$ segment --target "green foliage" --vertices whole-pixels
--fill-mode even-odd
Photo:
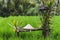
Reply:
[[[29,15],[27,16],[32,15],[38,15],[37,11],[33,11],[37,8],[35,7],[39,5],[35,5],[38,4],[35,0],[7,0],[6,2],[3,0],[1,1],[0,1],[2,8],[3,9],[0,9],[1,10],[0,14],[2,14],[0,16],[4,16],[2,17],[13,15],[13,16],[16,15],[16,16],[21,15]],[[33,10],[29,10],[33,8],[34,8]],[[0,6],[0,8],[1,8],[1,7]],[[8,14],[8,15],[7,16],[7,14]]]
[[[15,16],[16,17],[9,16],[11,17],[5,18],[0,17],[0,38],[1,40],[5,40],[6,39],[7,40],[7,36],[9,40],[21,40],[19,39],[24,40],[44,40],[43,36],[42,35],[42,31],[38,31],[30,32],[20,32],[20,36],[18,37],[15,36],[15,31],[14,33],[13,28],[12,28],[7,24],[10,23],[13,25],[14,25],[13,22],[14,19],[16,19],[19,23],[17,26],[22,26],[23,27],[27,25],[25,24],[29,24],[28,23],[32,25],[34,27],[38,28],[39,27],[41,23],[39,17],[37,16],[38,17],[34,16],[29,16],[31,17],[27,16],[23,17],[25,16],[17,16],[19,17]],[[50,37],[47,39],[55,40],[59,40],[60,38],[60,29],[59,31],[60,25],[60,21],[59,23],[60,19],[60,16],[55,16],[53,17],[51,22],[53,22],[53,24],[51,26],[52,30],[50,31],[52,31],[50,35],[51,35],[51,39]],[[23,23],[20,24],[21,21]]]
[[[53,5],[54,2],[55,4],[55,0],[48,0],[46,3],[47,6],[50,7]]]

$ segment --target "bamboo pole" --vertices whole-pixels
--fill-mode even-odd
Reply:
[[[28,29],[20,28],[15,30],[17,31],[15,32],[26,32],[33,31],[37,31],[44,30],[44,28],[40,28]],[[49,28],[46,28],[46,32],[48,29]],[[49,30],[51,30],[50,28]]]

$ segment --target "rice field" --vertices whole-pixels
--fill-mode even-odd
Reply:
[[[41,29],[40,31],[26,32],[20,32],[19,35],[20,33],[19,37],[16,37],[14,29],[11,27],[10,27],[8,23],[11,23],[14,27],[13,21],[16,20],[18,22],[17,25],[18,26],[24,27],[25,26],[28,24],[31,24],[33,27],[38,28],[41,24],[40,18],[37,16],[9,16],[11,17],[4,18],[0,17],[0,40],[44,40]],[[60,16],[54,16],[51,20],[51,24],[52,22],[51,27],[52,28],[50,36],[47,38],[45,39],[48,40],[60,40]]]

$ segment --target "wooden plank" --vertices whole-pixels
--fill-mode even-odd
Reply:
[[[36,28],[32,29],[21,29],[23,30],[19,29],[19,32],[24,32],[35,31],[46,30],[50,30],[52,29],[47,29],[39,28]]]

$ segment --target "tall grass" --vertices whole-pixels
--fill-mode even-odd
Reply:
[[[15,32],[13,30],[13,28],[12,28],[7,24],[10,23],[13,25],[13,21],[15,18],[18,22],[17,26],[22,26],[23,27],[27,25],[27,24],[31,24],[33,27],[38,28],[41,24],[40,18],[37,16],[11,16],[7,18],[4,18],[0,17],[0,39],[2,40],[6,39],[7,40],[44,40],[43,36],[42,35],[42,31],[38,31],[30,32],[20,32],[20,33],[19,37],[16,37]],[[59,23],[60,19],[60,16],[55,16],[53,17],[51,23],[52,21],[51,29],[52,27],[51,33],[50,40],[59,40],[60,38],[59,39],[60,35],[60,21]],[[49,39],[49,38],[48,37],[48,39]]]

